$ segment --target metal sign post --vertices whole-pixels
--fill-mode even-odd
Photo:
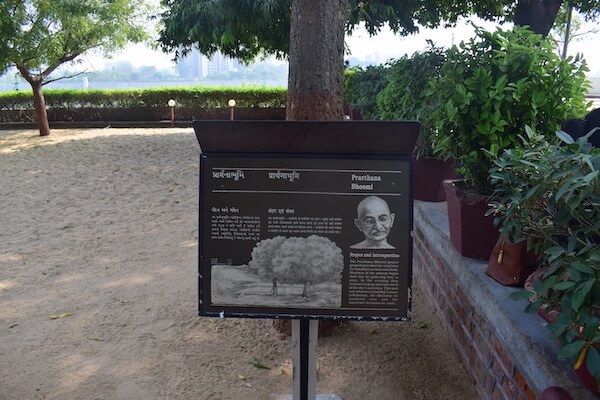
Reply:
[[[314,400],[316,397],[316,374],[317,354],[318,324],[317,320],[296,319],[292,321],[292,341],[293,363],[293,400]]]
[[[420,125],[413,121],[194,121],[193,126],[202,151],[200,158],[199,263],[199,315],[208,316],[254,318],[292,318],[294,366],[293,400],[315,400],[316,377],[317,319],[404,321],[410,320],[412,276],[412,223],[413,151]]]

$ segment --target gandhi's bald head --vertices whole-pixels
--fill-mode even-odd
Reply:
[[[358,218],[362,218],[364,214],[377,209],[386,213],[389,215],[390,211],[387,202],[379,197],[375,196],[369,196],[364,199],[358,204],[357,208],[357,212]]]

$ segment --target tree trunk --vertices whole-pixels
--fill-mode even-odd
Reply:
[[[561,59],[564,60],[566,59],[567,55],[570,38],[571,24],[572,20],[573,6],[571,2],[569,2],[567,12],[567,20],[566,22],[565,31],[563,47],[561,55]]]
[[[34,105],[40,136],[46,136],[50,134],[48,119],[46,108],[45,99],[42,90],[43,75],[35,75],[30,73],[25,66],[21,64],[16,64],[17,69],[25,80],[31,85],[34,98]]]
[[[288,120],[343,120],[343,65],[345,25],[349,12],[349,0],[293,0],[291,14],[288,90],[286,111]]]
[[[40,136],[46,136],[50,134],[50,131],[47,113],[44,95],[43,95],[41,82],[30,82],[33,91],[34,101],[34,105],[39,128]]]
[[[554,23],[559,10],[563,2],[562,0],[519,0],[515,10],[514,21],[515,25],[522,26],[527,26],[534,32],[543,35],[544,37],[548,35]]]
[[[293,0],[291,14],[289,57],[289,70],[286,115],[286,120],[343,120],[343,65],[345,26],[349,13],[349,0]],[[331,336],[337,323],[332,320],[320,320],[319,325],[319,337]],[[274,320],[274,326],[281,334],[291,336],[291,320]]]

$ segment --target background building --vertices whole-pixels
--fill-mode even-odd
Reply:
[[[197,49],[193,49],[185,58],[177,62],[176,67],[179,76],[183,78],[199,79],[240,70],[241,64],[235,59],[225,56],[219,52],[213,54],[210,58],[200,53]]]

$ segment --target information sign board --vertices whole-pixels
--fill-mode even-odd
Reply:
[[[362,154],[341,144],[339,153],[314,153],[298,144],[299,153],[284,145],[287,152],[258,151],[262,145],[254,143],[248,152],[226,152],[227,145],[203,148],[200,170],[199,311],[201,315],[256,317],[373,319],[407,320],[410,315],[412,264],[412,158],[409,154]],[[195,122],[195,127],[202,149],[203,133],[218,131],[225,142],[232,138],[231,130],[243,132],[242,126]],[[266,130],[286,130],[285,126],[303,124],[279,122],[277,126],[267,124]],[[305,132],[317,134],[323,126],[307,124]],[[413,143],[419,126],[409,122],[412,133],[407,141]],[[252,131],[256,126],[249,122],[237,122]],[[362,127],[376,129],[378,123],[373,122]],[[342,127],[356,124],[352,122],[338,122]]]

